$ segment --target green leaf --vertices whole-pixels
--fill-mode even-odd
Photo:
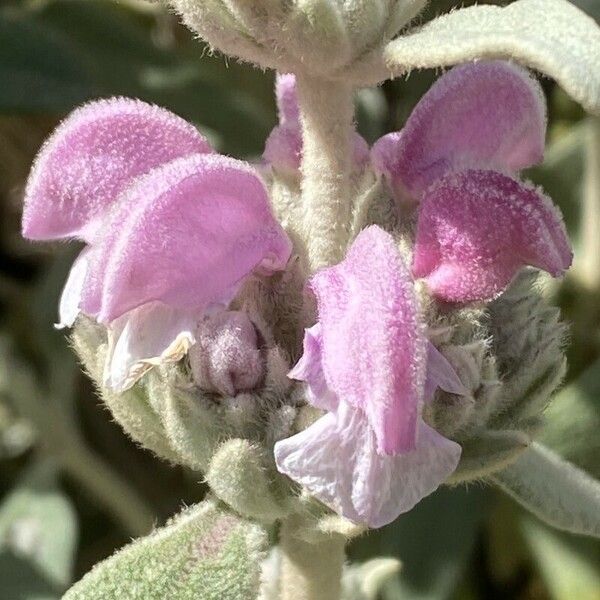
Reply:
[[[511,59],[532,67],[557,80],[563,89],[590,112],[600,112],[600,80],[597,67],[600,57],[600,31],[592,19],[565,0],[518,0],[505,7],[479,6],[456,10],[431,21],[413,33],[399,37],[388,44],[384,53],[385,62],[390,71],[398,75],[416,68],[431,68],[452,65],[480,58],[498,58]]]
[[[563,388],[550,405],[545,414],[546,420],[540,441],[562,456],[600,479],[600,437],[598,433],[600,429],[600,359],[594,363],[574,382]]]
[[[525,540],[530,549],[534,559],[553,600],[600,600],[600,545],[597,541],[579,537],[579,538],[550,529],[539,522],[524,516],[521,520],[521,529]]]
[[[185,510],[165,526],[146,537],[135,541],[96,567],[64,595],[64,600],[97,600],[101,599],[154,600],[255,600],[258,593],[260,570],[266,544],[266,533],[257,525],[241,519],[221,509],[212,501],[206,501]]]
[[[514,464],[490,477],[493,482],[540,519],[559,529],[589,536],[600,537],[600,482],[594,479],[540,444],[534,442],[530,447]]]
[[[0,550],[0,591],[3,598],[14,600],[58,600],[60,596],[59,590],[28,560],[5,550]]]
[[[455,588],[472,552],[478,531],[486,512],[486,491],[481,489],[443,488],[421,501],[412,511],[401,516],[393,523],[352,542],[348,555],[355,561],[365,561],[380,556],[397,557],[404,566],[399,574],[387,580],[380,592],[381,600],[441,600],[449,597]]]
[[[492,472],[502,468],[515,460],[517,456],[525,450],[530,442],[529,436],[522,432],[505,430],[497,431],[483,431],[476,436],[471,437],[461,442],[462,450],[460,462],[458,467],[451,477],[452,484],[481,478]]]
[[[77,521],[73,506],[64,494],[58,489],[56,481],[56,470],[50,463],[42,462],[35,465],[25,476],[21,482],[4,500],[0,508],[0,550],[30,563],[31,569],[36,570],[49,582],[64,589],[72,581],[75,549],[77,538]]]

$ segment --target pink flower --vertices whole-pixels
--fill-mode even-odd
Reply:
[[[453,393],[464,394],[465,390],[449,364],[426,339],[412,279],[390,235],[374,225],[362,231],[340,264],[320,271],[309,282],[318,302],[318,323],[306,332],[302,357],[289,376],[306,382],[310,404],[329,412],[303,432],[277,443],[275,449],[277,467],[338,513],[355,521],[378,527],[389,523],[439,486],[457,468],[461,447],[440,435],[422,420],[423,403],[431,399],[436,387],[440,386]]]
[[[505,61],[481,62],[458,66],[439,79],[418,104],[402,131],[382,137],[372,149],[373,165],[385,178],[399,203],[418,203],[418,216],[412,270],[415,277],[425,278],[431,291],[445,301],[460,302],[489,299],[499,294],[522,266],[529,265],[545,270],[558,277],[570,266],[572,254],[560,213],[542,192],[516,179],[520,170],[541,161],[543,155],[546,120],[544,97],[538,84],[522,69]]]
[[[467,393],[450,365],[425,338],[412,278],[424,278],[433,294],[443,301],[466,302],[488,300],[501,293],[521,266],[530,265],[560,276],[570,265],[571,251],[560,214],[542,193],[514,178],[519,170],[542,159],[546,121],[543,97],[538,85],[521,69],[504,62],[484,62],[457,67],[439,80],[420,102],[402,131],[381,138],[372,149],[372,161],[407,214],[412,206],[419,206],[411,269],[405,266],[391,236],[375,226],[360,233],[341,264],[320,271],[309,282],[318,302],[318,324],[306,331],[303,356],[289,376],[306,382],[308,401],[328,413],[303,432],[275,444],[277,468],[341,515],[375,528],[387,524],[438,487],[457,468],[461,446],[435,432],[422,418],[422,408],[438,387],[455,394]]]
[[[296,77],[292,74],[277,74],[275,89],[279,118],[279,125],[273,129],[266,142],[263,157],[275,170],[288,175],[295,175],[299,173],[302,155],[302,132],[299,107],[296,88]],[[369,161],[369,148],[365,140],[357,133],[353,133],[354,145],[354,161],[357,168],[363,168]]]
[[[88,243],[72,267],[60,304],[61,325],[70,327],[81,312],[108,326],[110,346],[107,374],[108,383],[119,391],[131,386],[149,367],[167,360],[179,360],[196,341],[196,330],[207,314],[226,309],[245,279],[253,273],[266,275],[284,268],[291,253],[291,243],[271,212],[266,189],[250,165],[215,153],[193,126],[168,111],[138,101],[123,98],[94,102],[77,110],[59,127],[40,152],[27,185],[22,233],[31,240],[76,238]]]

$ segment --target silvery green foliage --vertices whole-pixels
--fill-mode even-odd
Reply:
[[[264,67],[272,67],[284,72],[307,69],[315,75],[340,75],[365,54],[388,41],[426,6],[427,0],[357,0],[353,2],[338,0],[298,0],[294,2],[283,0],[172,0],[171,4],[182,16],[184,22],[214,48]]]
[[[420,29],[390,42],[384,50],[384,61],[390,71],[400,75],[414,68],[426,68],[452,65],[478,58],[498,57],[511,59],[531,66],[556,79],[567,92],[590,112],[600,112],[600,78],[590,75],[600,59],[600,34],[594,20],[566,0],[518,0],[505,6],[476,6],[454,11],[433,20]]]
[[[534,443],[518,461],[506,469],[493,476],[493,481],[500,487],[539,518],[556,528],[578,534],[600,537],[600,483],[581,470],[558,456],[540,444]]]
[[[359,86],[374,85],[394,75],[399,76],[416,69],[448,66],[479,58],[507,58],[529,65],[556,79],[566,91],[591,112],[600,112],[600,77],[592,75],[600,58],[598,52],[600,36],[593,20],[566,0],[518,0],[504,7],[480,6],[461,8],[431,21],[422,27],[417,17],[429,0],[357,0],[351,3],[334,0],[168,0],[186,24],[213,48],[263,67],[274,68],[282,72],[304,72],[354,83]]]
[[[168,523],[148,536],[130,544],[105,561],[100,563],[64,596],[65,600],[111,600],[119,598],[154,600],[162,600],[166,598],[216,600],[254,600],[257,596],[260,580],[260,565],[265,555],[266,534],[261,527],[223,510],[212,499],[185,510]]]

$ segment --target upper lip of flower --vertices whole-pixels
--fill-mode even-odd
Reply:
[[[518,171],[539,162],[543,155],[546,120],[545,101],[540,87],[524,69],[503,61],[482,61],[456,67],[440,78],[418,104],[401,132],[389,134],[378,141],[372,149],[373,164],[389,184],[398,201],[405,202],[409,198],[419,205],[412,270],[415,276],[425,278],[432,292],[442,299],[453,302],[465,302],[492,299],[504,289],[521,266],[529,265],[544,269],[556,277],[565,272],[572,260],[572,252],[560,213],[540,191],[515,179]]]
[[[138,328],[146,323],[140,316],[152,317],[155,327],[158,309],[166,327],[159,339],[150,334],[128,337],[128,343],[141,343],[139,359],[148,364],[172,348],[175,360],[194,342],[193,325],[210,306],[227,306],[244,280],[256,270],[265,275],[284,269],[291,252],[291,242],[271,212],[266,189],[250,164],[214,153],[204,138],[189,124],[165,110],[134,100],[120,98],[90,103],[73,113],[57,130],[40,152],[27,186],[23,228],[24,235],[35,239],[80,238],[89,244],[75,264],[61,300],[61,323],[70,326],[80,311],[109,326],[135,310]],[[121,321],[112,331],[130,336],[131,330]],[[183,334],[187,343],[173,345]],[[116,340],[110,347],[121,348]]]

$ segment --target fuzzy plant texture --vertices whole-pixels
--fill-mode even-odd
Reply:
[[[588,110],[600,112],[600,32],[593,21],[564,0],[519,0],[503,8],[483,6],[457,10],[425,24],[413,21],[427,2],[414,0],[172,0],[184,21],[215,49],[280,72],[275,83],[280,123],[266,140],[263,161],[255,165],[219,154],[193,126],[166,110],[128,97],[100,100],[76,109],[49,138],[34,163],[26,190],[22,233],[30,240],[78,240],[84,245],[69,274],[59,307],[59,327],[71,328],[73,346],[113,416],[133,439],[163,459],[199,471],[211,487],[211,497],[98,566],[69,592],[66,598],[232,598],[336,599],[342,596],[343,544],[350,537],[394,521],[441,485],[480,481],[498,485],[548,523],[572,532],[600,537],[600,484],[534,441],[552,394],[563,378],[565,326],[543,295],[543,283],[568,271],[573,255],[560,212],[544,192],[523,179],[520,172],[543,159],[546,128],[545,94],[528,66],[554,78]],[[371,148],[353,129],[352,91],[413,69],[456,64],[424,95],[401,131],[381,137]]]

